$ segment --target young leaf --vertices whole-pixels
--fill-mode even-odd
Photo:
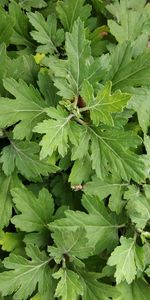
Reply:
[[[84,227],[87,233],[87,237],[89,241],[89,246],[96,247],[95,252],[96,254],[102,251],[107,248],[111,248],[115,246],[118,239],[117,231],[118,225],[115,221],[113,215],[109,214],[103,204],[98,198],[84,195],[82,199],[82,203],[85,208],[88,212],[88,214],[84,212],[76,211],[69,211],[65,212],[66,218],[55,221],[48,226],[52,230],[57,230],[55,229],[73,231],[82,226]]]
[[[15,300],[19,300],[26,299],[35,291],[37,284],[39,292],[44,292],[44,290],[51,289],[51,270],[48,265],[50,260],[44,252],[40,252],[39,248],[29,245],[26,249],[27,256],[32,260],[29,260],[23,257],[18,255],[12,254],[4,260],[4,265],[6,269],[11,269],[0,273],[0,290],[3,296],[9,295],[14,293]]]
[[[29,139],[32,135],[32,129],[39,121],[43,120],[44,114],[45,114],[44,109],[46,107],[46,103],[43,100],[38,90],[32,86],[28,86],[25,82],[21,80],[18,82],[13,79],[4,79],[4,85],[5,89],[9,91],[17,99],[0,98],[0,108],[1,106],[0,115],[0,127],[2,128],[7,127],[19,122],[15,127],[13,131],[15,139],[24,139],[25,137]]]
[[[126,280],[128,284],[131,284],[137,274],[138,269],[139,270],[143,271],[144,267],[144,255],[143,248],[142,248],[135,244],[135,240],[131,238],[126,238],[122,236],[120,240],[121,244],[121,245],[115,248],[110,257],[108,260],[108,265],[112,266],[116,265],[116,269],[115,276],[117,284],[118,284],[122,281]]]
[[[68,1],[70,0],[66,0],[64,1],[58,1],[57,4],[56,9],[58,13],[58,15],[63,26],[66,31],[71,31],[74,23],[77,19],[79,17],[80,17],[82,21],[86,21],[90,15],[91,10],[91,6],[89,4],[83,5],[85,4],[85,0],[76,0]]]
[[[92,254],[92,249],[93,248],[88,246],[88,240],[86,237],[86,232],[84,228],[78,228],[77,230],[73,232],[67,231],[60,231],[56,229],[52,235],[52,237],[56,245],[55,247],[53,246],[49,246],[48,249],[49,253],[50,251],[50,256],[54,258],[57,264],[58,264],[63,260],[64,256],[67,256],[70,261],[73,261],[76,257],[80,259],[84,259],[88,257]]]
[[[58,51],[57,50],[56,47],[59,46],[60,46],[64,39],[64,34],[63,29],[58,29],[57,31],[57,24],[56,17],[53,15],[49,15],[46,22],[45,20],[43,16],[43,15],[38,12],[33,13],[31,12],[27,14],[30,22],[35,29],[34,31],[31,31],[31,35],[33,38],[35,40],[42,45],[37,47],[37,52],[42,53],[49,53],[51,54]]]
[[[111,113],[116,112],[121,112],[126,105],[129,100],[130,100],[131,96],[132,95],[120,93],[122,92],[120,91],[116,91],[112,96],[111,93],[111,86],[112,86],[111,82],[106,83],[104,87],[99,91],[95,99],[94,95],[94,91],[91,84],[90,85],[88,81],[84,81],[80,95],[81,95],[87,106],[83,108],[81,108],[79,112],[89,110],[91,119],[92,120],[94,125],[98,126],[101,122],[105,124],[112,125],[114,125],[113,119]]]
[[[32,192],[24,188],[25,189],[17,189],[17,188],[12,190],[13,202],[14,202],[16,207],[21,213],[21,214],[14,216],[11,221],[18,228],[23,231],[29,232],[40,231],[45,228],[50,221],[51,221],[53,213],[54,213],[54,202],[52,197],[49,193],[47,189],[42,189],[39,194],[38,199],[36,198]]]
[[[47,176],[50,172],[55,172],[57,169],[57,167],[51,165],[45,160],[40,161],[39,159],[39,155],[38,154],[40,149],[38,144],[34,142],[22,141],[16,141],[12,140],[10,145],[3,148],[2,153],[0,160],[3,164],[2,168],[4,172],[7,176],[12,174],[15,168],[16,167],[21,174],[27,178],[32,179],[40,179],[40,176],[43,175]]]
[[[81,283],[77,274],[71,270],[67,269],[62,269],[61,267],[58,272],[54,273],[53,276],[56,279],[60,279],[55,292],[55,297],[62,297],[59,299],[64,300],[76,300],[78,296],[83,294],[83,288]]]

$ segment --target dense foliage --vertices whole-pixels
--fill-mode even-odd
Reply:
[[[0,243],[1,247],[0,252],[1,261],[0,268],[0,300],[57,300],[150,300],[150,186],[150,64],[150,4],[144,0],[66,0],[62,1],[46,0],[0,0]]]

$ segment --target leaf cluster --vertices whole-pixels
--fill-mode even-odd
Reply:
[[[0,180],[0,300],[131,300],[150,300],[150,124],[150,4],[145,0],[115,0],[111,1],[97,0],[10,0],[1,0],[0,6]]]

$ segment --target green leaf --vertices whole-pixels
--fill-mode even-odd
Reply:
[[[144,188],[145,196],[142,192],[141,194],[139,190],[136,186],[132,185],[128,188],[128,190],[124,195],[125,199],[129,200],[128,201],[126,208],[130,217],[133,223],[134,222],[136,224],[137,228],[144,228],[149,220],[150,220],[150,187],[149,185],[145,185],[143,186]]]
[[[27,0],[25,1],[21,1],[20,4],[23,9],[27,10],[31,10],[31,8],[36,8],[38,9],[43,8],[47,6],[47,3],[43,0]]]
[[[115,276],[117,284],[118,284],[122,281],[126,280],[128,284],[131,284],[132,282],[135,278],[137,274],[138,269],[139,270],[143,271],[144,267],[144,255],[143,248],[135,244],[135,240],[131,238],[126,238],[122,236],[120,240],[121,244],[121,245],[115,248],[110,257],[108,260],[108,265],[112,266],[116,265],[116,269]]]
[[[58,15],[63,26],[66,31],[71,31],[74,23],[77,19],[79,17],[80,17],[82,21],[86,21],[89,18],[91,10],[91,6],[89,4],[85,4],[85,0],[76,0],[68,1],[70,0],[67,0],[63,1],[58,1],[57,4],[56,8],[58,13]]]
[[[12,208],[13,204],[11,195],[10,190],[13,188],[17,187],[21,187],[22,185],[21,181],[20,181],[15,173],[8,177],[7,177],[2,173],[0,173],[0,208],[1,206],[0,213],[0,226],[1,230],[4,226],[8,226],[10,219],[12,215]]]
[[[38,124],[34,129],[34,131],[43,134],[45,134],[40,143],[42,147],[42,149],[40,155],[41,159],[45,158],[48,154],[50,156],[52,155],[54,151],[58,150],[58,151],[61,156],[65,156],[67,154],[68,144],[68,138],[70,127],[70,121],[73,116],[74,115],[68,115],[68,113],[60,108],[58,110],[54,108],[49,108],[48,110],[47,108],[47,113],[52,119],[45,120],[41,123]]]
[[[35,41],[42,45],[37,47],[37,52],[45,53],[49,53],[51,54],[57,51],[56,47],[61,45],[64,39],[64,34],[63,29],[58,29],[57,31],[57,24],[56,17],[53,15],[49,15],[46,21],[43,16],[43,15],[38,12],[33,13],[31,12],[27,14],[30,22],[35,29],[34,31],[31,31],[31,35]]]
[[[38,70],[39,72],[39,67],[37,66],[33,57],[29,55],[22,55],[14,59],[9,59],[7,63],[7,77],[12,78],[18,81],[20,78],[28,84],[35,84],[37,78]]]
[[[81,283],[77,274],[71,270],[67,269],[62,269],[61,267],[58,272],[54,273],[53,276],[56,279],[60,279],[55,292],[55,297],[61,297],[61,300],[76,300],[78,296],[83,294],[83,288]]]
[[[37,199],[32,192],[26,189],[21,189],[17,188],[12,190],[13,202],[14,202],[17,209],[17,210],[21,212],[20,214],[13,217],[11,221],[18,228],[23,231],[29,232],[40,231],[45,228],[50,221],[51,221],[53,213],[54,213],[54,202],[52,197],[49,193],[47,189],[44,188],[41,190]]]
[[[38,77],[38,85],[40,89],[40,91],[44,97],[48,104],[48,106],[51,106],[56,107],[58,103],[59,99],[59,96],[57,94],[57,90],[54,85],[48,73],[44,72],[45,73],[39,72]]]
[[[26,46],[29,52],[32,50],[34,45],[33,44],[30,37],[29,32],[30,25],[28,19],[26,15],[21,9],[20,5],[18,4],[13,0],[12,0],[10,4],[9,5],[9,12],[10,16],[14,19],[15,22],[13,34],[11,38],[11,43],[15,45],[21,45]]]
[[[85,34],[84,23],[79,19],[74,23],[73,28],[71,33],[66,33],[66,40],[65,49],[66,47],[67,60],[56,59],[55,57],[50,57],[47,61],[49,68],[54,72],[55,76],[54,82],[59,91],[58,94],[64,98],[68,99],[72,99],[79,96],[83,81],[86,79],[93,84],[103,79],[105,73],[109,68],[109,61],[107,55],[102,56],[94,61],[94,60],[91,56],[90,42],[85,38]]]
[[[132,283],[130,285],[125,282],[123,282],[117,286],[118,292],[122,294],[118,297],[116,298],[112,298],[115,300],[141,300],[141,299],[145,300],[149,300],[150,296],[150,288],[148,284],[147,284],[145,280],[141,279],[137,279]]]
[[[83,281],[84,291],[82,299],[85,300],[100,300],[111,299],[109,298],[115,296],[118,294],[115,288],[110,285],[103,283],[97,280],[98,278],[98,274],[90,272],[83,272],[80,274]]]
[[[85,193],[97,196],[102,200],[111,195],[109,199],[109,206],[111,210],[116,212],[118,214],[120,213],[124,204],[122,200],[122,196],[124,191],[127,186],[127,184],[122,182],[119,178],[110,176],[109,176],[105,178],[104,179],[104,180],[94,177],[92,181],[85,184],[84,187],[84,191]]]
[[[18,255],[12,254],[4,260],[4,265],[6,269],[10,269],[9,271],[5,271],[0,274],[0,290],[3,296],[9,295],[14,293],[15,300],[27,299],[35,290],[38,283],[38,291],[42,293],[48,289],[52,289],[51,282],[51,270],[48,265],[50,260],[44,252],[40,252],[39,249],[30,245],[26,250],[27,255],[30,259],[30,260]]]
[[[21,246],[22,246],[22,240],[23,236],[22,233],[6,232],[5,232],[1,230],[0,233],[0,245],[2,246],[2,250],[5,251],[11,252],[15,250]]]
[[[113,84],[113,89],[121,89],[126,92],[130,91],[131,86],[132,87],[136,87],[150,85],[150,80],[149,76],[150,70],[150,51],[141,54],[134,58],[132,57],[133,49],[133,48],[130,43],[125,42],[125,43],[117,45],[113,51],[111,57],[111,63],[112,67],[110,71],[110,73],[108,73],[107,78],[111,80]]]
[[[70,181],[72,186],[82,184],[80,183],[86,182],[89,178],[92,172],[91,165],[90,155],[86,155],[81,159],[76,160],[71,170],[71,172],[69,178],[69,183]]]
[[[134,96],[132,98],[128,105],[129,109],[130,108],[135,110],[138,116],[138,120],[141,127],[144,133],[148,133],[147,132],[150,122],[150,104],[149,100],[150,96],[150,90],[147,88],[142,88],[138,89],[133,89]]]
[[[52,230],[58,229],[63,231],[65,230],[72,231],[76,231],[80,226],[84,227],[87,233],[87,237],[89,241],[89,246],[96,247],[95,253],[99,253],[105,249],[109,249],[113,248],[116,244],[118,239],[117,231],[118,225],[115,220],[113,215],[109,214],[103,204],[98,198],[84,195],[82,199],[82,204],[88,212],[88,214],[84,212],[77,211],[75,212],[70,210],[65,212],[66,218],[55,221],[48,226]]]
[[[140,142],[140,138],[129,131],[118,130],[118,129],[112,127],[98,126],[100,127],[90,126],[80,126],[80,133],[78,143],[74,146],[72,158],[75,159],[83,157],[87,153],[89,146],[90,148],[92,164],[92,167],[96,172],[97,177],[102,178],[106,177],[109,173],[110,170],[114,175],[118,174],[119,169],[119,174],[121,178],[128,181],[132,177],[136,182],[143,181],[147,175],[146,164],[142,158],[130,150],[130,148],[135,148]]]
[[[3,84],[2,80],[6,77],[7,72],[7,68],[8,58],[6,54],[6,47],[4,43],[3,42],[0,46],[0,66],[1,64],[0,73],[0,95],[4,94],[3,93],[4,87],[3,89]]]
[[[5,11],[1,9],[0,12],[0,26],[1,30],[0,37],[0,44],[4,42],[7,46],[8,45],[13,32],[14,22],[13,18],[6,13]]]
[[[78,228],[77,230],[73,232],[67,231],[60,231],[56,229],[52,235],[52,237],[56,246],[49,246],[48,249],[49,253],[50,251],[50,256],[54,258],[57,264],[58,264],[65,258],[63,257],[68,257],[68,260],[76,262],[75,258],[84,259],[88,257],[92,254],[92,249],[93,248],[88,246],[88,240],[86,237],[86,232],[84,228]]]
[[[2,128],[7,127],[19,122],[15,127],[13,131],[15,139],[24,139],[25,137],[29,139],[32,135],[32,129],[39,121],[43,120],[45,114],[44,109],[46,107],[46,103],[43,100],[38,90],[33,87],[32,85],[28,86],[25,82],[21,80],[18,82],[13,79],[4,79],[4,85],[5,89],[9,91],[17,99],[0,98],[0,108],[1,106],[0,115],[0,127]]]
[[[112,86],[111,82],[106,83],[104,87],[99,91],[95,99],[94,95],[94,91],[91,84],[90,85],[88,81],[84,81],[84,82],[82,86],[81,95],[87,106],[84,108],[80,108],[80,113],[82,111],[89,110],[91,119],[92,120],[94,125],[98,126],[101,122],[105,124],[112,125],[114,125],[114,122],[111,113],[116,112],[121,112],[126,105],[128,101],[129,101],[131,97],[129,94],[121,93],[121,91],[116,91],[112,96],[111,93],[111,86]]]
[[[137,8],[137,4],[135,5],[133,1],[123,1],[125,0],[118,1],[118,0],[114,3],[106,6],[107,10],[117,19],[115,20],[108,20],[108,25],[110,29],[110,31],[115,37],[118,42],[121,43],[127,40],[133,41],[143,32],[147,30],[146,24],[147,22],[147,18],[145,14],[147,7],[144,8],[145,2],[145,0],[140,1],[139,0],[140,4]]]
[[[40,179],[40,176],[43,175],[47,176],[50,172],[55,172],[57,169],[57,167],[51,165],[45,160],[39,160],[39,156],[38,154],[40,149],[38,144],[34,142],[22,141],[17,141],[11,140],[11,144],[10,145],[3,148],[2,153],[0,160],[3,164],[2,168],[4,172],[7,176],[12,174],[15,168],[16,167],[21,174],[27,178],[32,179]]]
[[[145,271],[148,276],[150,277],[150,266],[145,270],[147,271]]]

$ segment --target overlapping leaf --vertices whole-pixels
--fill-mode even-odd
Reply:
[[[50,53],[57,52],[56,46],[60,46],[64,39],[64,34],[63,29],[58,29],[57,31],[57,24],[56,17],[53,15],[49,15],[46,22],[45,20],[43,16],[43,15],[38,12],[33,13],[31,12],[27,14],[30,22],[33,26],[36,29],[33,31],[31,31],[31,36],[42,46],[38,46],[37,48],[37,52],[46,53]]]
[[[139,300],[143,299],[145,300],[149,300],[150,294],[150,289],[149,285],[145,280],[141,279],[136,279],[138,280],[133,281],[132,285],[131,283],[130,285],[125,282],[123,282],[117,286],[118,291],[120,294],[121,295],[112,299],[114,300],[126,300],[128,296],[128,299],[131,300]]]
[[[39,133],[44,134],[44,135],[40,143],[42,147],[41,154],[40,153],[41,158],[45,158],[48,155],[52,155],[54,151],[58,150],[59,154],[63,156],[67,153],[68,145],[68,136],[70,132],[70,121],[73,116],[72,114],[68,115],[68,113],[60,108],[60,109],[51,108],[46,110],[48,114],[52,119],[45,120],[41,123],[39,123],[34,129],[34,131]]]
[[[127,189],[128,184],[124,183],[117,177],[108,176],[102,180],[96,177],[94,177],[92,181],[85,184],[84,188],[84,192],[88,194],[94,195],[100,197],[100,199],[104,199],[110,195],[112,196],[109,198],[109,206],[111,210],[117,212],[115,213],[120,213],[124,204],[122,200],[122,196],[125,189],[126,187]]]
[[[126,207],[129,215],[133,223],[134,222],[138,228],[144,228],[149,220],[150,220],[150,187],[149,185],[145,185],[144,188],[145,196],[144,193],[140,193],[139,189],[134,186],[130,186],[128,191],[126,192],[124,196],[128,201],[127,205]]]
[[[4,163],[3,164],[2,167],[4,172],[7,176],[11,175],[15,168],[16,167],[21,174],[27,178],[34,179],[39,179],[41,175],[45,175],[45,176],[52,172],[55,172],[58,168],[54,166],[49,164],[46,160],[39,160],[39,146],[38,144],[34,142],[22,141],[12,141],[11,139],[11,143],[10,145],[3,148],[1,155],[0,162]]]
[[[144,252],[142,248],[135,244],[135,240],[131,238],[129,238],[121,237],[120,241],[121,245],[115,248],[115,249],[112,253],[108,261],[108,265],[112,266],[116,265],[116,269],[115,276],[117,284],[118,284],[122,281],[126,280],[128,284],[131,284],[137,274],[138,269],[142,271],[144,270]]]
[[[96,175],[100,178],[102,178],[108,175],[108,171],[113,172],[113,174],[118,174],[118,169],[119,171],[120,177],[127,181],[131,178],[138,182],[144,180],[147,174],[146,167],[145,163],[142,158],[130,150],[130,148],[135,148],[140,142],[140,138],[132,133],[127,131],[125,132],[112,127],[105,127],[101,126],[97,127],[91,126],[84,126],[80,129],[81,133],[79,140],[79,144],[74,146],[72,157],[74,159],[80,158],[84,156],[87,152],[89,148],[89,144],[91,140],[91,146],[90,148],[91,152],[92,168],[96,171]]]
[[[84,212],[76,211],[77,212],[69,211],[65,212],[66,218],[57,220],[53,223],[49,225],[50,229],[55,230],[63,230],[73,231],[77,230],[80,226],[84,227],[87,233],[87,237],[89,240],[89,246],[96,247],[96,253],[98,253],[106,248],[110,248],[109,249],[115,245],[118,239],[117,232],[118,225],[111,214],[108,213],[102,202],[98,198],[84,195],[82,201],[83,205],[88,212],[88,214]]]
[[[150,100],[149,102],[150,96],[150,92],[148,88],[141,88],[139,89],[135,89],[133,90],[134,96],[130,102],[129,101],[128,107],[133,109],[137,112],[139,123],[144,133],[146,134],[150,123]]]
[[[1,9],[0,12],[0,21],[1,19],[0,23],[1,29],[0,39],[0,43],[4,43],[3,42],[7,45],[8,45],[11,37],[13,33],[13,31],[14,21],[12,17],[8,15],[9,14],[5,12],[5,11]]]
[[[142,53],[134,58],[132,57],[133,53],[133,48],[130,43],[125,42],[125,43],[117,45],[113,51],[112,50],[111,59],[111,63],[112,67],[110,73],[107,74],[107,78],[112,80],[113,84],[113,89],[121,89],[127,92],[129,91],[131,87],[136,87],[149,85],[150,83],[149,75],[150,69],[150,51],[146,51]]]
[[[13,201],[20,214],[15,216],[12,219],[12,223],[16,225],[15,226],[23,231],[30,232],[39,232],[43,229],[45,229],[47,224],[51,221],[54,210],[54,202],[52,197],[49,193],[47,189],[42,189],[39,194],[38,199],[36,198],[32,192],[24,188],[25,189],[17,189],[17,188],[12,190]]]
[[[10,126],[14,124],[18,123],[13,130],[14,136],[17,139],[30,138],[32,134],[32,129],[37,123],[43,119],[44,115],[44,108],[46,107],[46,103],[43,100],[38,90],[32,86],[28,86],[25,82],[21,80],[18,82],[13,79],[4,79],[4,85],[5,89],[9,91],[17,99],[0,98],[0,108],[1,106],[0,115],[0,127],[2,128]]]
[[[66,255],[70,261],[73,261],[76,257],[80,259],[84,259],[88,257],[92,254],[92,249],[93,248],[88,246],[88,240],[86,237],[86,232],[84,228],[78,228],[75,232],[71,231],[73,232],[67,231],[69,232],[63,231],[55,230],[52,236],[56,246],[49,246],[48,249],[49,253],[50,251],[50,256],[54,257],[55,261],[58,263],[60,263]]]
[[[83,81],[86,79],[93,84],[103,79],[104,74],[109,68],[109,61],[107,55],[102,57],[98,58],[94,61],[91,55],[90,42],[86,39],[85,34],[84,23],[79,19],[74,23],[73,28],[71,33],[66,33],[66,52],[68,59],[66,60],[57,59],[51,56],[47,63],[49,64],[50,69],[52,69],[55,75],[54,82],[59,91],[58,94],[63,97],[67,99],[72,99],[79,96],[79,92],[80,92]]]
[[[61,297],[61,300],[68,300],[73,299],[71,300],[76,300],[78,296],[83,294],[83,288],[81,283],[77,274],[71,270],[67,269],[62,269],[62,268],[52,276],[56,279],[60,279],[55,292],[55,297]]]
[[[80,274],[83,281],[84,291],[84,293],[82,299],[85,300],[98,300],[96,299],[103,300],[111,298],[109,297],[114,297],[118,294],[116,289],[115,288],[111,286],[101,282],[97,280],[98,278],[98,274],[94,273],[88,273],[83,272]]]
[[[111,96],[111,82],[108,82],[98,93],[95,99],[94,95],[94,91],[92,87],[92,85],[90,85],[88,81],[84,81],[81,92],[80,94],[86,103],[86,107],[80,109],[80,111],[84,111],[89,110],[91,119],[92,120],[94,125],[99,125],[100,123],[101,122],[105,124],[112,125],[114,124],[113,119],[111,113],[116,112],[121,112],[126,105],[129,100],[131,96],[129,94],[121,93],[121,91],[117,91],[113,94]]]
[[[50,260],[44,252],[40,252],[38,248],[29,245],[26,249],[27,256],[30,257],[31,261],[23,257],[18,255],[12,254],[4,260],[4,265],[6,269],[11,269],[0,274],[0,290],[3,296],[11,294],[14,292],[14,296],[16,300],[27,299],[35,290],[38,283],[38,290],[42,293],[48,289],[51,289],[51,271],[48,265]]]
[[[30,10],[33,8],[35,8],[39,9],[47,6],[47,5],[46,1],[42,0],[27,0],[25,1],[21,1],[21,2],[20,4],[23,9]]]
[[[22,185],[21,181],[20,181],[15,173],[10,176],[6,177],[1,171],[0,176],[0,208],[1,206],[0,213],[0,228],[3,228],[4,226],[8,226],[10,220],[12,215],[12,210],[13,204],[11,194],[10,192],[12,188],[19,187],[23,186]]]
[[[23,238],[23,234],[21,233],[4,232],[2,229],[0,232],[0,245],[2,246],[2,250],[5,251],[11,252],[14,251],[18,251],[19,249],[19,247],[23,246],[22,240]]]
[[[92,7],[88,4],[85,5],[85,0],[76,0],[68,1],[70,0],[66,0],[64,1],[58,1],[57,6],[56,8],[60,19],[66,31],[71,31],[74,23],[78,17],[80,17],[82,21],[86,21],[90,15],[91,8]]]
[[[120,1],[114,1],[116,2],[107,6],[106,5],[107,10],[117,19],[115,20],[108,20],[108,24],[110,28],[111,33],[115,36],[116,40],[120,43],[125,42],[123,41],[128,40],[132,41],[136,39],[142,32],[147,31],[148,31],[147,20],[148,19],[145,13],[147,8],[148,7],[144,7],[146,0],[138,1],[140,3],[138,4],[132,1],[122,0]],[[137,25],[138,22],[138,27]]]
[[[11,43],[15,45],[21,45],[25,46],[25,53],[31,52],[34,48],[34,46],[32,42],[29,34],[29,30],[30,26],[27,16],[23,12],[21,9],[20,5],[19,5],[13,0],[12,0],[9,6],[9,13],[10,15],[13,19],[15,23],[14,25],[14,29],[13,33],[11,37]],[[24,50],[19,50],[22,51]]]

